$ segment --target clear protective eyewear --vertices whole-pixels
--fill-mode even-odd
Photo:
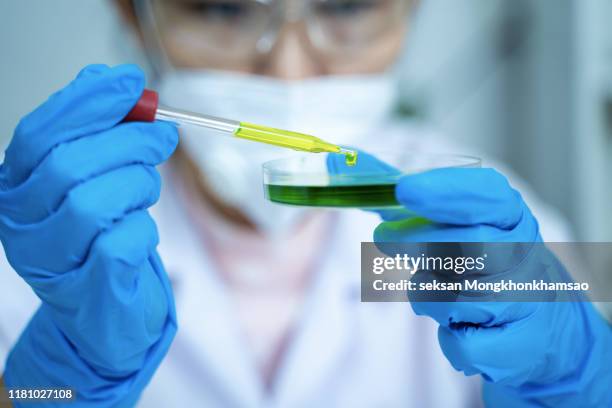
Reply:
[[[302,24],[309,41],[315,51],[330,57],[345,57],[363,51],[376,44],[377,40],[396,28],[405,18],[412,0],[134,0],[139,14],[148,16],[153,22],[163,47],[164,38],[172,37],[174,44],[179,44],[187,52],[208,58],[236,62],[247,62],[266,54],[272,49],[283,27],[290,24]]]

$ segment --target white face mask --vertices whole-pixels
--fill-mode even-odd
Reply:
[[[297,81],[284,81],[261,76],[215,71],[174,71],[163,76],[158,84],[161,101],[170,106],[230,119],[312,134],[334,143],[368,149],[366,141],[374,136],[370,132],[388,118],[395,101],[396,87],[392,74],[352,76],[322,77]],[[231,137],[218,132],[184,125],[181,129],[181,143],[215,194],[222,201],[240,210],[264,233],[271,235],[283,235],[304,216],[305,209],[269,203],[263,196],[261,165],[267,161],[292,155],[290,150]]]

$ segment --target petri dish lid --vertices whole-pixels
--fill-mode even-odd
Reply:
[[[412,152],[408,153],[382,150],[365,153],[360,151],[356,166],[349,166],[344,163],[344,156],[332,153],[307,153],[297,154],[286,158],[269,161],[263,164],[263,172],[264,184],[295,186],[334,186],[395,184],[399,178],[405,175],[418,173],[438,168],[461,167],[480,167],[482,160],[474,156]]]

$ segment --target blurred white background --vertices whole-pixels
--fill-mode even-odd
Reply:
[[[404,104],[409,111],[425,118],[446,133],[508,163],[533,186],[545,200],[559,208],[571,222],[578,240],[612,241],[612,97],[612,30],[607,23],[612,20],[612,3],[607,0],[421,0],[421,7],[415,20],[402,69]],[[0,142],[3,150],[20,118],[68,81],[87,63],[139,62],[129,52],[132,47],[112,8],[111,0],[5,0],[0,3],[0,27],[2,63],[0,67]]]

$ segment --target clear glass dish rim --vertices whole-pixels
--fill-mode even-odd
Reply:
[[[330,180],[353,180],[357,177],[362,185],[371,182],[380,183],[383,179],[391,182],[396,180],[405,175],[415,173],[408,173],[400,169],[400,173],[392,175],[385,176],[378,173],[340,174],[332,174],[328,172],[315,171],[295,172],[284,171],[271,168],[274,165],[291,160],[296,160],[303,157],[308,154],[319,154],[317,153],[304,153],[300,155],[294,155],[268,161],[262,164],[263,174],[278,179],[285,181],[290,181],[290,178],[300,177],[329,177]],[[476,156],[461,154],[421,152],[416,154],[425,158],[438,158],[442,159],[446,158],[450,160],[455,159],[465,160],[465,163],[458,165],[444,165],[423,169],[422,171],[444,168],[469,168],[480,167],[482,164],[482,159]],[[397,155],[401,154],[390,150],[374,150],[365,152],[376,156],[376,154],[387,154]]]

